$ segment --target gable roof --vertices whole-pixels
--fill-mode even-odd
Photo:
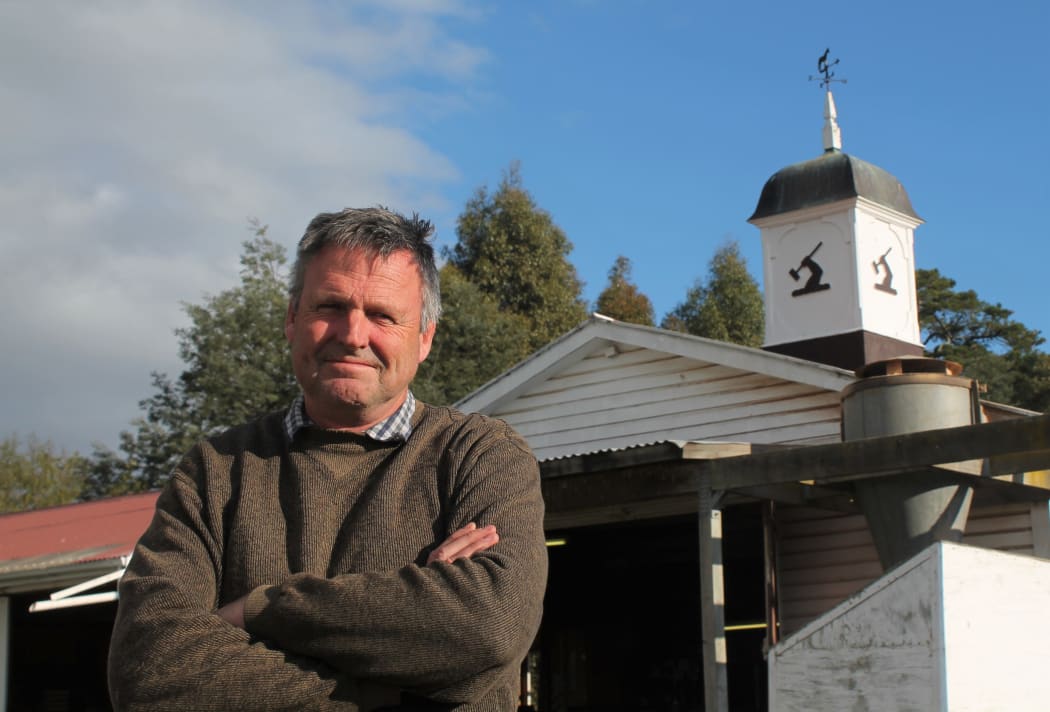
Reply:
[[[675,331],[618,321],[599,314],[595,314],[569,332],[539,350],[457,402],[456,407],[462,410],[489,414],[533,385],[581,360],[601,348],[612,349],[608,356],[613,357],[618,346],[645,348],[696,360],[720,364],[831,390],[839,391],[857,378],[852,372],[835,367],[741,345],[709,339]]]
[[[456,407],[505,419],[526,438],[540,460],[669,440],[738,440],[752,442],[821,442],[838,437],[839,391],[856,379],[852,372],[775,353],[656,328],[625,323],[596,315],[461,400]]]

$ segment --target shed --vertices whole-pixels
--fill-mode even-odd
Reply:
[[[106,653],[116,608],[115,586],[137,541],[151,520],[158,493],[153,492],[30,511],[0,515],[0,710],[5,700],[10,709],[107,709],[109,704],[105,680]]]
[[[533,663],[542,682],[537,693],[545,708],[628,708],[651,704],[700,709],[699,690],[710,696],[705,709],[718,709],[728,689],[735,709],[765,710],[765,649],[874,581],[883,571],[865,520],[853,500],[850,480],[915,467],[939,467],[944,452],[938,440],[923,440],[900,461],[886,458],[915,435],[841,443],[841,391],[857,379],[852,372],[779,354],[611,320],[597,315],[462,400],[459,407],[503,418],[524,435],[540,459],[549,536],[567,545],[553,549],[547,611]],[[1028,466],[1050,467],[1032,434],[1047,429],[1046,420],[1028,412],[983,402],[983,420],[1008,428],[1030,420],[1028,436],[1004,440],[1011,456],[1032,447],[1042,461],[997,460],[977,494],[965,537],[967,543],[1050,557],[1050,527],[1045,476],[1024,474]],[[950,441],[982,447],[973,458],[993,457],[989,424]],[[674,690],[661,704],[652,697],[658,689]],[[701,664],[712,666],[705,684],[699,680]],[[827,462],[838,461],[841,470],[829,475]],[[653,627],[661,630],[662,644],[654,646]]]

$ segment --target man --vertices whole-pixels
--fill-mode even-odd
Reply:
[[[110,690],[116,709],[407,709],[515,710],[519,666],[538,627],[546,574],[538,468],[524,441],[500,421],[418,403],[408,389],[419,363],[428,356],[441,308],[429,223],[378,208],[318,215],[301,238],[293,271],[285,330],[302,394],[287,412],[274,413],[196,445],[174,471],[123,578],[109,661]]]

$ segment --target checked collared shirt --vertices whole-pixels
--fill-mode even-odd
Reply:
[[[403,404],[397,411],[387,418],[368,429],[364,434],[376,441],[385,442],[406,441],[412,431],[411,419],[416,409],[416,400],[410,390]],[[293,440],[296,433],[303,428],[314,426],[313,422],[306,413],[304,396],[300,394],[292,403],[283,420],[284,429],[289,441]]]

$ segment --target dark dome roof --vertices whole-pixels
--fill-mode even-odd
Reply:
[[[755,211],[749,221],[855,197],[862,197],[912,217],[920,219],[913,209],[907,194],[900,182],[888,172],[867,162],[832,149],[817,158],[792,165],[777,172],[765,184]]]

